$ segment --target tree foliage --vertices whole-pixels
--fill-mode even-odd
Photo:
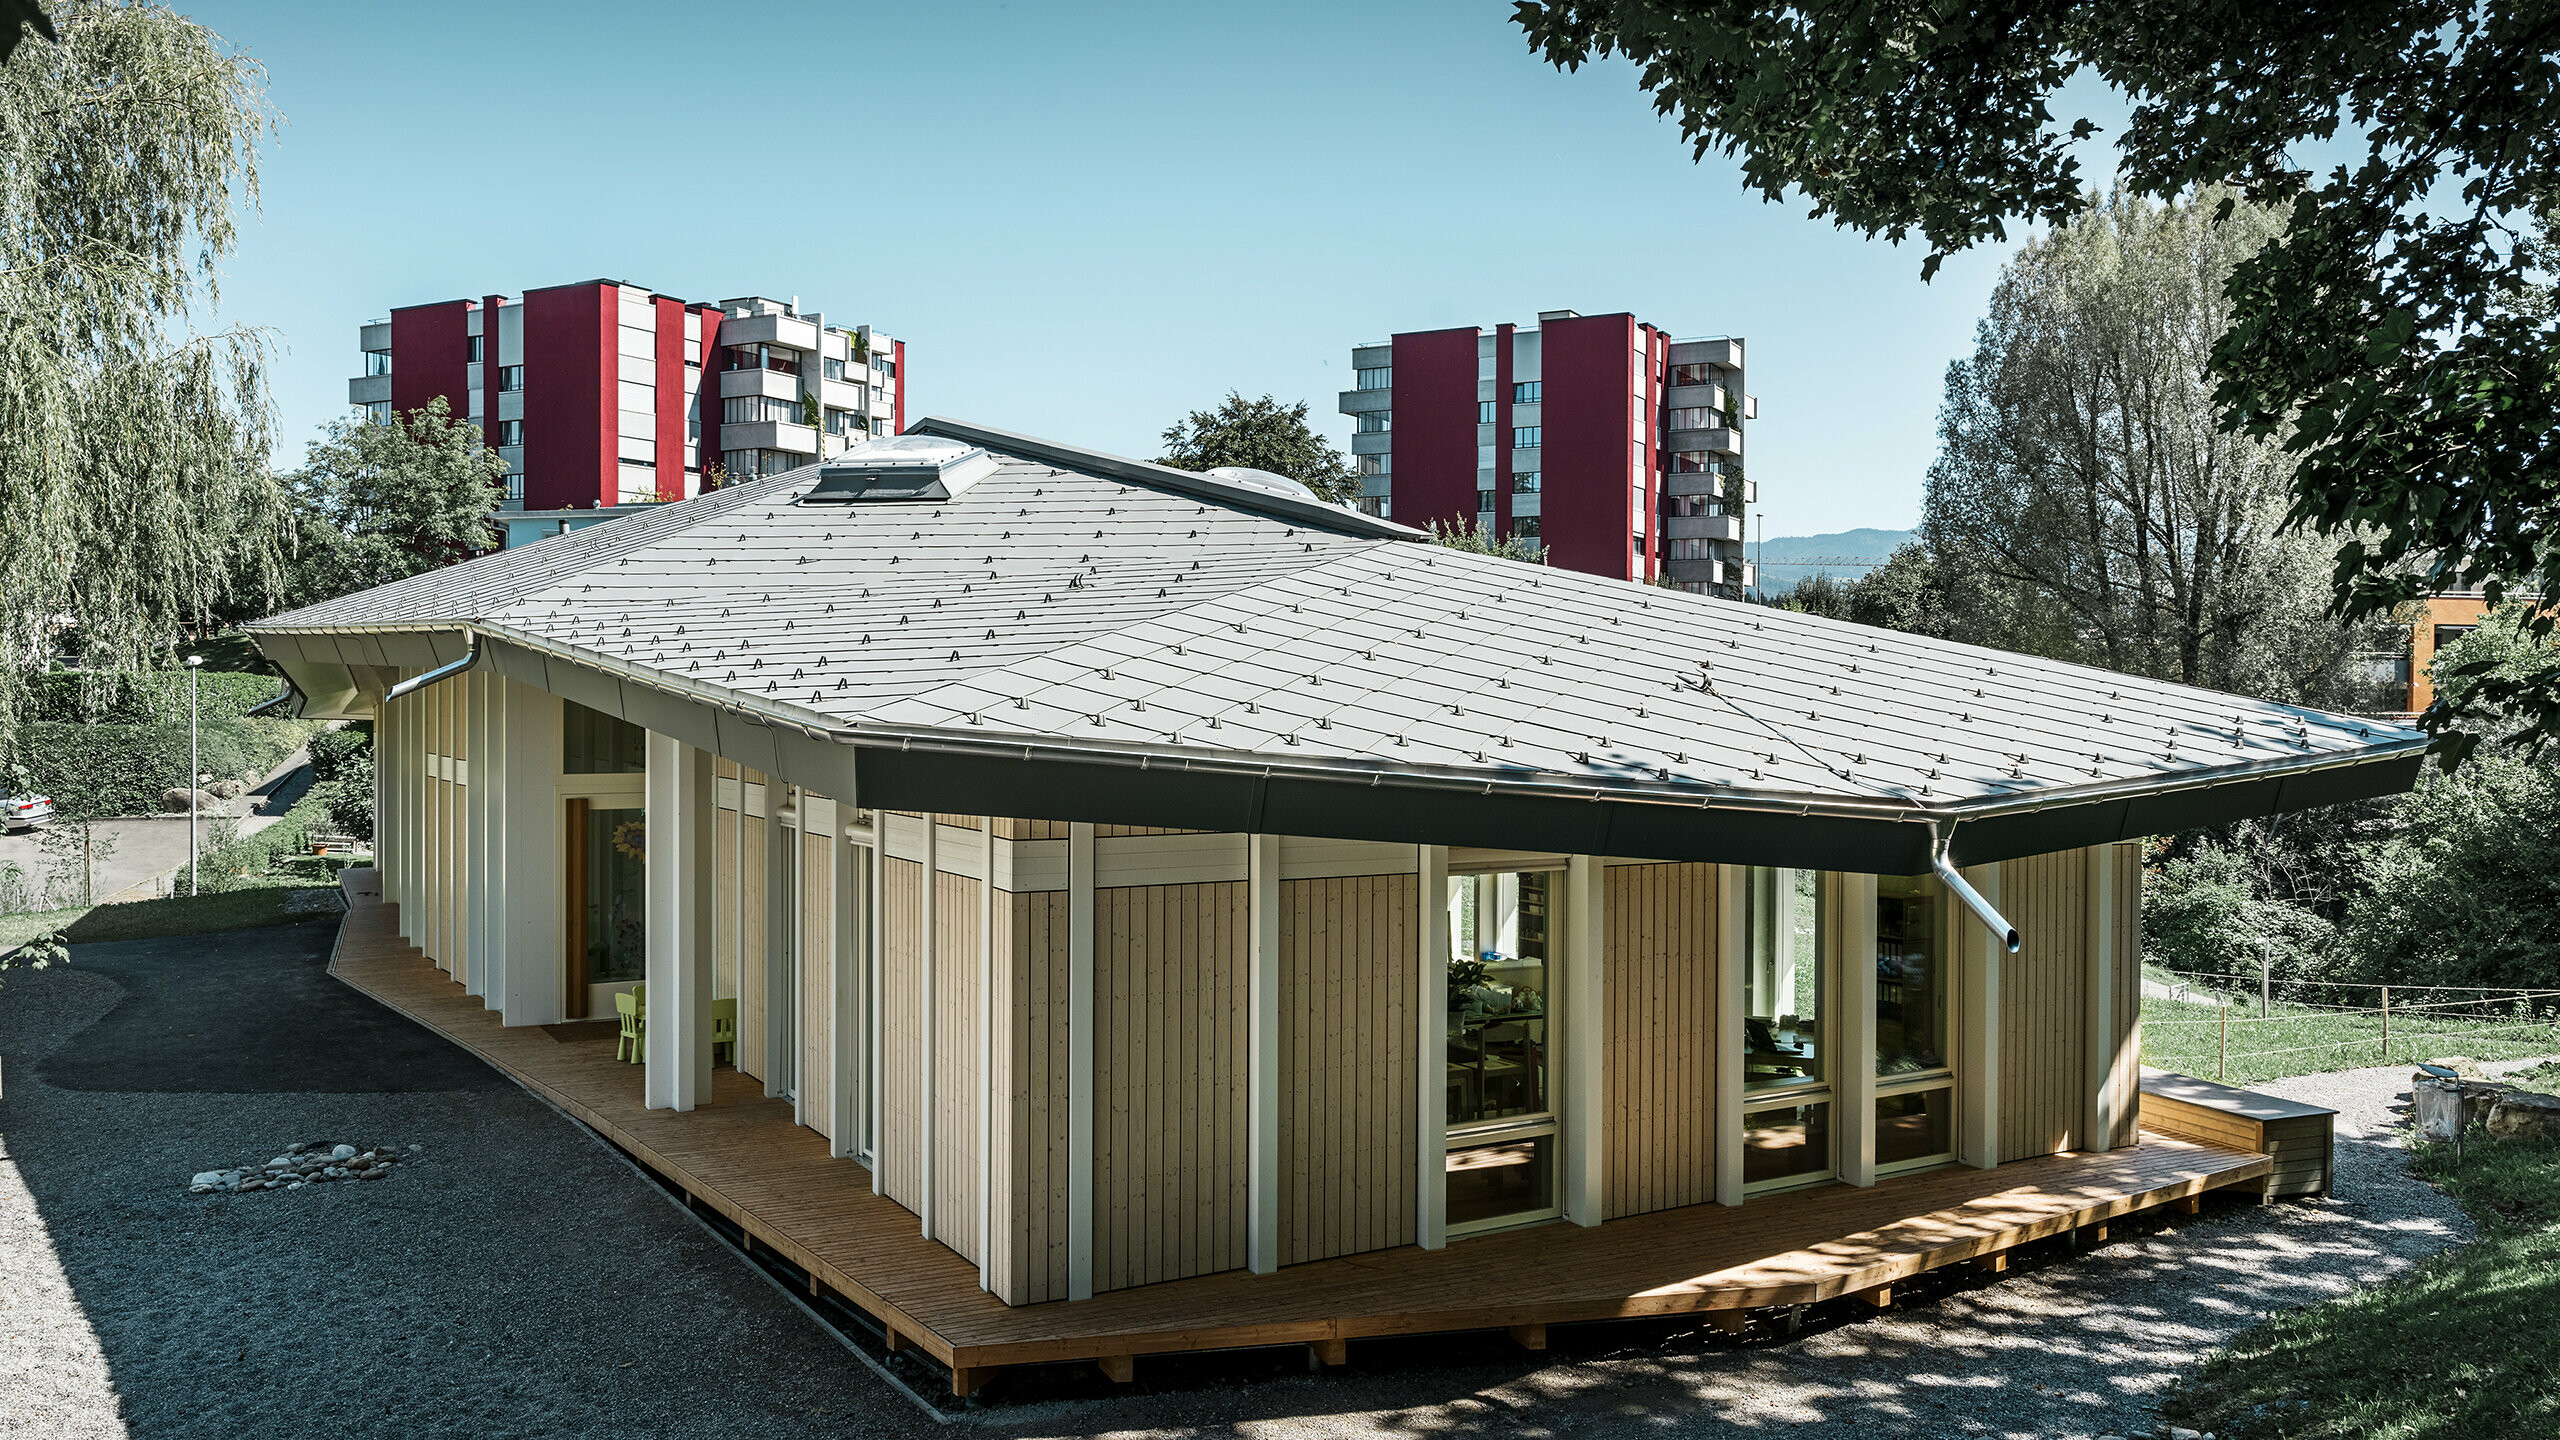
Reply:
[[[2004,268],[1970,358],[1950,365],[1941,413],[1941,453],[1929,472],[1922,538],[1931,550],[2027,602],[1992,607],[2016,631],[1997,638],[2014,648],[2280,701],[2349,706],[2368,698],[2359,653],[2385,644],[2375,627],[2342,625],[2328,615],[2327,544],[2284,526],[2295,464],[2277,437],[2233,433],[2217,426],[2207,352],[2231,319],[2226,281],[2281,231],[2280,216],[2259,206],[2235,205],[2217,223],[2218,194],[2164,206],[2121,191],[2023,246]]]
[[[258,69],[204,28],[162,7],[114,0],[73,0],[55,10],[59,44],[22,44],[0,69],[0,461],[10,487],[0,526],[0,757],[8,752],[27,673],[65,649],[89,667],[132,671],[165,664],[173,633],[202,623],[238,589],[273,586],[283,522],[282,489],[267,469],[270,434],[263,340],[256,332],[194,333],[187,317],[214,299],[218,263],[234,245],[236,208],[256,203],[256,148],[272,125]]]
[[[1793,191],[1834,222],[1872,236],[1926,241],[1925,278],[1943,257],[2027,223],[2065,227],[2095,204],[2070,148],[2098,127],[2052,111],[2065,81],[2084,70],[2132,101],[2131,121],[2117,141],[2124,186],[2159,201],[2229,185],[2231,206],[2273,206],[2285,228],[2231,268],[2228,313],[2210,339],[2218,423],[2290,453],[2290,520],[2343,541],[2330,581],[2332,606],[2345,618],[2380,615],[2427,591],[2465,585],[2560,594],[2560,549],[2547,541],[2560,507],[2551,443],[2560,427],[2560,318],[2532,294],[2551,264],[2548,235],[2530,222],[2560,187],[2560,9],[2539,0],[2367,0],[2310,9],[2232,0],[2039,0],[1973,8],[1881,0],[1779,8],[1738,0],[1520,0],[1514,16],[1534,47],[1562,67],[1621,53],[1697,151],[1740,156],[1745,183],[1773,201]],[[2477,702],[2519,706],[2542,735],[2560,734],[2560,685],[2467,691]],[[2461,754],[2472,717],[2449,700],[2428,718]],[[2354,157],[2315,174],[2294,153],[2305,145],[2339,145]]]
[[[503,499],[504,458],[485,444],[478,425],[452,418],[446,398],[437,395],[425,406],[385,424],[354,415],[333,423],[325,437],[309,446],[305,465],[288,477],[296,536],[292,567],[278,600],[286,606],[315,602],[417,574],[488,548],[493,537],[489,517]]]
[[[1250,401],[1232,390],[1215,411],[1194,411],[1162,434],[1166,450],[1157,463],[1194,472],[1229,466],[1265,470],[1298,481],[1329,502],[1348,503],[1359,495],[1357,481],[1341,454],[1307,423],[1308,402],[1285,405],[1269,395]]]
[[[1480,518],[1469,526],[1450,521],[1434,520],[1427,522],[1431,543],[1463,552],[1536,563],[1545,563],[1545,548],[1539,540],[1514,533],[1496,539],[1488,522]]]

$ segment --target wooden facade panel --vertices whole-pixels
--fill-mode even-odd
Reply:
[[[714,995],[738,996],[740,965],[738,925],[740,897],[737,819],[734,811],[715,808],[711,826],[714,875],[711,924],[714,958]]]
[[[942,825],[971,830],[978,830],[984,828],[987,822],[985,817],[969,815],[935,813],[933,817],[935,822]]]
[[[979,1083],[982,881],[946,873],[936,875],[935,939],[935,1066],[929,1100],[935,1114],[935,1235],[968,1259],[979,1260]]]
[[[2107,852],[2115,869],[2114,997],[2111,1013],[2115,1023],[2116,1035],[2111,1084],[2118,1098],[2109,1148],[2129,1147],[2138,1143],[2140,1119],[2141,993],[2141,907],[2142,887],[2141,846],[2131,844],[2109,846]]]
[[[1068,1291],[1068,1193],[1067,897],[1061,893],[1000,894],[996,898],[996,1019],[999,1041],[994,1090],[1000,1101],[990,1130],[995,1212],[989,1265],[999,1297],[1014,1305],[1066,1298]]]
[[[1095,893],[1095,1033],[1094,1284],[1097,1292],[1235,1268],[1247,1259],[1246,886],[1239,882],[1098,889]]]
[[[1715,1081],[1712,1049],[1716,1028],[1717,870],[1710,864],[1660,864],[1609,867],[1603,880],[1605,945],[1602,983],[1606,1053],[1603,1064],[1604,1214],[1610,1218],[1709,1202],[1715,1194]]]
[[[1420,1064],[1445,1065],[1445,1057],[1417,1057],[1414,1039],[1421,925],[1418,876],[1403,874],[1283,881],[1279,889],[1280,1210],[1281,1256],[1289,1264],[1414,1242],[1416,1094]]]
[[[826,837],[812,834],[802,838],[801,924],[802,928],[802,994],[810,999],[804,1003],[799,1083],[803,1124],[831,1137],[832,1067],[827,1013],[818,997],[830,996],[835,970],[831,944],[835,890],[830,850]]]
[[[738,1066],[743,1072],[760,1079],[767,1075],[765,1030],[766,866],[765,820],[760,816],[747,816],[741,826],[740,869],[743,903],[739,927],[742,939],[739,990],[739,1031]]]
[[[1060,821],[999,817],[992,820],[993,833],[997,838],[1013,840],[1047,840],[1068,838],[1069,822]]]
[[[2020,951],[2002,960],[2000,999],[1999,1137],[2002,1161],[2055,1153],[2075,1147],[2083,1118],[2085,1009],[2087,966],[2087,861],[2083,852],[2073,851],[2008,861],[2000,869],[2000,907],[2021,935]]]
[[[923,868],[920,862],[889,858],[882,859],[881,1054],[879,1173],[883,1194],[912,1210],[920,1207],[923,1189],[920,1156],[922,1129],[921,1039]]]

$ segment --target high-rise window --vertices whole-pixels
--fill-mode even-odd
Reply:
[[[1674,408],[1670,411],[1669,428],[1673,430],[1695,430],[1715,427],[1722,422],[1717,411],[1707,406]]]
[[[724,368],[731,370],[747,370],[764,369],[775,373],[795,376],[801,373],[802,354],[794,348],[758,343],[724,347]]]
[[[1480,401],[1479,406],[1479,424],[1492,424],[1497,422],[1498,401]]]
[[[504,493],[506,499],[520,503],[524,497],[524,474],[520,471],[510,471],[503,477]]]
[[[1488,489],[1477,491],[1477,511],[1479,515],[1491,515],[1495,508],[1495,491]]]
[[[1711,451],[1676,451],[1671,453],[1669,469],[1673,473],[1713,473],[1714,461]]]
[[[1539,538],[1540,530],[1540,517],[1536,516],[1514,517],[1511,526],[1511,533],[1516,537],[1533,540]]]
[[[1356,473],[1362,476],[1376,476],[1390,474],[1390,456],[1383,454],[1370,453],[1355,456]]]
[[[466,363],[480,363],[483,358],[483,337],[478,335],[466,336]]]
[[[1542,398],[1542,381],[1516,382],[1513,386],[1513,403],[1539,403]]]
[[[1356,417],[1355,428],[1358,433],[1379,433],[1391,431],[1391,413],[1382,411],[1362,412]]]
[[[501,391],[521,391],[524,387],[524,366],[520,365],[501,366],[499,370],[499,387]]]
[[[1512,488],[1514,494],[1533,494],[1541,492],[1542,472],[1536,471],[1519,471],[1514,473]]]
[[[1529,427],[1514,427],[1512,434],[1512,448],[1517,449],[1539,448],[1542,444],[1542,425]]]
[[[1391,388],[1392,367],[1359,367],[1355,371],[1355,388],[1365,390]]]
[[[768,396],[732,396],[723,401],[723,418],[725,423],[741,424],[767,422],[798,424],[804,419],[804,406],[798,401]]]
[[[524,421],[520,419],[503,419],[497,422],[494,444],[501,447],[520,446],[524,443]]]
[[[1674,365],[1672,383],[1678,386],[1702,385],[1715,383],[1714,367],[1704,362],[1693,362]]]
[[[378,425],[390,425],[393,419],[393,410],[391,402],[387,401],[368,402],[364,407],[368,423]]]
[[[365,375],[368,377],[388,375],[392,373],[393,355],[389,349],[365,351]]]

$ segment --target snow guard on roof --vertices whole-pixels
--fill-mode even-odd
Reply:
[[[983,448],[931,435],[911,434],[869,441],[855,446],[821,467],[818,480],[800,500],[803,505],[901,501],[941,501],[951,499],[997,469],[997,461]]]

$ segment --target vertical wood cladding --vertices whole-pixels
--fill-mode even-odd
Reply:
[[[1401,874],[1293,881],[1279,884],[1280,1209],[1281,1255],[1288,1264],[1410,1243],[1415,1239],[1416,1096],[1420,1065],[1445,1065],[1443,1057],[1417,1056],[1414,1037],[1421,923],[1417,876]]]
[[[1604,1023],[1605,1215],[1611,1218],[1712,1201],[1715,1193],[1715,1084],[1713,1052],[1716,1022],[1717,868],[1706,864],[1608,866],[1605,871]]]
[[[1240,882],[1099,889],[1095,893],[1095,1044],[1094,1277],[1097,1292],[1240,1267],[1247,1259],[1246,886]]]
[[[981,909],[981,881],[942,872],[936,875],[934,956],[935,974],[935,1070],[929,1102],[935,1113],[935,1164],[934,1235],[971,1261],[979,1260],[979,1017]]]
[[[745,816],[741,832],[740,855],[741,894],[744,898],[739,976],[739,1069],[760,1080],[767,1074],[765,1024],[766,936],[766,822],[760,815]]]
[[[2137,1144],[2139,1130],[2141,1030],[2141,846],[2121,843],[2105,849],[2115,875],[2114,993],[2112,1007],[2116,1036],[2109,1083],[2116,1096],[2113,1132],[2108,1141],[2110,1149]]]
[[[996,1202],[989,1263],[999,1297],[1016,1305],[1067,1297],[1068,1283],[1068,898],[1063,892],[1000,894],[996,898],[997,1055],[993,1090],[999,1099],[991,1130],[992,1172],[989,1183]]]
[[[831,944],[835,889],[828,842],[821,834],[802,837],[802,988],[801,1063],[799,1087],[802,1122],[832,1139],[830,1037],[829,1012],[822,998],[831,994],[835,969]]]
[[[922,915],[924,872],[921,862],[889,858],[882,861],[883,918],[880,1033],[881,1037],[881,1130],[878,1153],[883,1194],[914,1211],[920,1205],[923,1187],[920,1163],[922,1085],[920,1071],[923,1049],[919,1032],[922,983]]]
[[[2005,1161],[2067,1150],[2076,1145],[2083,1111],[2086,976],[2088,972],[2086,856],[2073,851],[2011,860],[2001,864],[2000,908],[2021,935],[2019,953],[2002,957],[2000,997],[2001,1051],[1999,1094],[2001,1160]]]

